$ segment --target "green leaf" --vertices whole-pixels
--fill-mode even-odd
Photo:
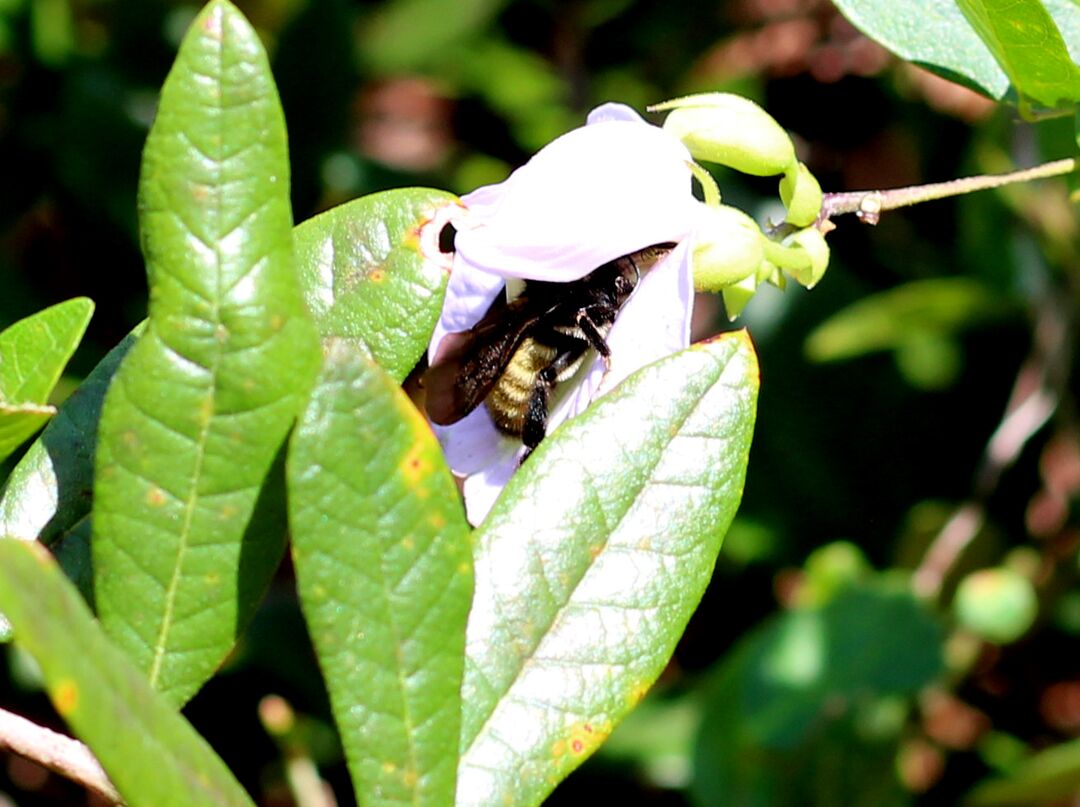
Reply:
[[[345,339],[366,350],[388,372],[400,382],[411,371],[425,350],[440,312],[450,264],[450,255],[438,252],[440,231],[446,222],[445,210],[458,199],[447,192],[415,188],[376,193],[339,206],[296,226],[294,237],[298,269],[305,300],[323,339]]]
[[[49,544],[61,538],[89,515],[93,486],[93,467],[98,423],[106,391],[122,359],[134,343],[141,326],[111,350],[59,408],[56,415],[15,467],[6,482],[0,504],[0,534]]]
[[[66,572],[78,571],[76,581],[85,596],[92,593],[87,517],[90,511],[93,485],[93,466],[97,428],[105,392],[122,358],[134,342],[141,325],[103,359],[72,395],[67,398],[42,433],[24,454],[5,482],[0,502],[0,535],[53,544]],[[11,640],[11,626],[0,612],[0,644]],[[69,543],[65,539],[75,531],[80,536]]]
[[[458,787],[458,805],[538,804],[562,778],[583,761],[643,696],[666,664],[709,580],[723,536],[740,500],[754,419],[758,378],[756,359],[746,333],[735,332],[691,348],[641,370],[545,441],[508,485],[475,539],[476,592],[469,621],[463,704],[463,754]]]
[[[249,619],[283,551],[284,526],[250,522],[260,493],[318,367],[317,335],[306,315],[292,268],[292,234],[284,121],[264,52],[253,29],[228,1],[212,0],[194,21],[164,86],[157,115],[145,148],[140,186],[141,229],[151,292],[147,329],[123,361],[107,394],[99,428],[93,519],[93,562],[96,605],[106,631],[174,704],[184,703],[214,672]]]
[[[1039,0],[957,0],[957,4],[980,37],[989,48],[1021,97],[1022,104],[1030,100],[1051,110],[1061,104],[1080,100],[1080,68],[1072,60],[1062,36],[1050,14]]]
[[[160,807],[223,807],[253,804],[213,750],[165,700],[150,689],[144,677],[104,635],[84,603],[44,548],[38,544],[0,537],[0,608],[12,618],[18,644],[33,656],[41,668],[48,693],[58,712],[91,748],[128,804]]]
[[[288,464],[289,500],[294,558],[301,603],[325,678],[359,802],[384,805],[452,805],[460,734],[460,700],[466,621],[472,589],[471,544],[456,487],[428,425],[394,381],[376,365],[341,342],[331,350],[308,407],[292,439]]]
[[[1076,101],[1074,71],[1062,62],[1068,55],[1062,44],[1080,43],[1080,6],[1071,0],[1020,0],[1006,3],[999,0],[979,4],[996,17],[991,27],[999,29],[999,44],[1017,72],[1014,76],[1001,64],[954,0],[894,0],[886,4],[873,0],[836,0],[837,7],[856,27],[900,57],[924,66],[946,77],[963,83],[996,100],[1013,100],[1025,93],[1036,100],[1052,97],[1056,92],[1064,93],[1061,97]],[[1053,72],[1041,76],[1043,59]],[[1040,87],[1040,78],[1051,82],[1050,86]],[[1064,37],[1051,30],[1054,23]],[[1029,85],[1034,77],[1034,96]]]
[[[781,805],[886,804],[908,803],[894,774],[897,743],[909,708],[909,699],[943,672],[943,631],[910,592],[880,578],[868,583],[854,582],[822,605],[800,608],[773,619],[742,640],[718,670],[701,720],[692,790],[696,804],[709,805],[722,800],[740,804]]]
[[[971,807],[1002,807],[1061,802],[1066,804],[1080,789],[1080,740],[1072,740],[1041,751],[1018,764],[1008,776],[989,779],[976,786],[962,802]]]
[[[76,298],[53,306],[15,323],[0,333],[0,460],[6,458],[49,419],[55,411],[48,403],[48,399],[64,368],[81,340],[93,312],[94,305],[88,298]]]

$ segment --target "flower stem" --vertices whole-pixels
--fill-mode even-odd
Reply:
[[[863,222],[876,225],[882,212],[924,202],[1002,186],[1014,183],[1067,174],[1077,169],[1078,161],[1074,158],[1066,158],[1031,168],[998,175],[981,175],[937,183],[886,190],[874,190],[824,194],[821,212],[817,220],[817,227],[826,232],[831,229],[830,219],[834,216],[854,212]]]

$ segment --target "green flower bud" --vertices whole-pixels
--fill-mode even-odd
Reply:
[[[767,258],[778,265],[797,282],[809,289],[814,287],[820,280],[827,268],[830,254],[824,235],[814,227],[808,227],[786,236],[779,244],[773,243],[769,244],[766,250]]]
[[[750,216],[734,207],[722,206],[703,208],[693,249],[694,287],[699,291],[719,291],[755,274],[762,262],[764,255],[764,238],[757,224]]]
[[[1002,644],[1014,641],[1024,635],[1034,622],[1038,609],[1037,598],[1031,583],[1027,578],[1008,568],[984,569],[969,575],[959,585],[954,603],[954,613],[961,624],[988,641]]]
[[[789,236],[789,240],[803,249],[809,254],[811,264],[809,272],[795,276],[795,280],[808,289],[812,288],[820,281],[828,267],[830,255],[830,250],[823,233],[814,227],[808,227]]]
[[[786,221],[797,227],[807,227],[816,220],[821,210],[822,202],[822,193],[819,183],[802,162],[788,169],[781,180],[779,188],[781,199],[787,210]]]
[[[734,320],[743,310],[755,293],[758,285],[756,277],[750,276],[735,284],[722,288],[721,293],[729,320]]]
[[[722,164],[751,175],[766,176],[784,173],[795,164],[794,145],[784,129],[756,103],[744,97],[727,93],[705,93],[672,100],[650,107],[651,112],[671,110],[662,127],[681,140],[695,158]]]

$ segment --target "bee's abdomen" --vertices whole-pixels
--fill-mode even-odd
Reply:
[[[522,434],[530,398],[534,392],[540,372],[550,365],[557,353],[556,349],[537,342],[530,337],[523,340],[485,400],[486,405],[496,427],[508,435],[518,436]]]

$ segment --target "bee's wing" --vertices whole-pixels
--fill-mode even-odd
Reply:
[[[543,314],[522,300],[518,305],[516,301],[506,306],[493,307],[478,324],[468,331],[446,336],[434,361],[421,379],[425,391],[425,408],[431,420],[438,425],[449,425],[463,418],[480,405],[490,392],[525,337]]]

